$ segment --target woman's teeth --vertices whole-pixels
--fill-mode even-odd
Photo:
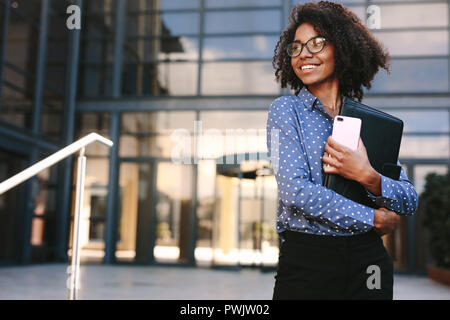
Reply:
[[[302,70],[308,69],[312,69],[317,67],[320,65],[304,65],[306,66],[302,66],[301,69]]]

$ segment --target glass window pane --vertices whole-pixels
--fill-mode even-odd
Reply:
[[[90,13],[106,13],[104,12],[110,13],[115,11],[116,5],[116,0],[96,0],[94,1],[87,1],[84,5],[86,11]]]
[[[274,94],[279,93],[279,86],[274,80],[274,73],[273,68],[270,62],[223,62],[221,63],[204,63],[202,70],[202,94],[208,95],[223,94]]]
[[[150,156],[159,157],[164,157],[174,159],[178,159],[186,163],[190,163],[191,156],[194,157],[194,150],[193,137],[186,132],[184,135],[182,132],[171,135],[147,136],[149,135],[121,135],[120,140],[120,146],[119,157],[126,157]]]
[[[159,162],[157,165],[157,180],[155,193],[157,194],[157,202],[155,205],[156,217],[156,233],[155,246],[153,251],[156,262],[186,262],[189,258],[189,248],[188,244],[192,235],[189,229],[189,221],[192,199],[191,199],[193,175],[192,166],[175,164],[168,162]]]
[[[127,3],[129,11],[155,10],[191,9],[195,9],[199,7],[199,0],[162,0],[158,1],[152,0],[128,0]]]
[[[127,29],[126,27],[127,36],[149,36],[162,35],[164,36],[186,34],[197,34],[199,31],[199,13],[168,13],[158,14],[142,13],[135,15],[130,15],[127,21]]]
[[[52,94],[51,95],[47,93],[44,97],[42,108],[41,123],[41,130],[44,135],[57,139],[61,139],[62,129],[63,101],[62,97],[58,95]]]
[[[126,60],[130,62],[148,62],[158,60],[198,60],[198,38],[194,37],[171,37],[165,38],[152,39],[127,40],[125,47]]]
[[[81,30],[82,30],[83,37],[98,38],[108,38],[113,39],[115,23],[115,15],[104,13],[100,13],[102,14],[97,14],[86,17],[82,22],[82,26]]]
[[[388,113],[401,119],[404,123],[404,133],[413,132],[440,132],[445,133],[449,132],[449,114],[447,110],[443,110],[441,111],[437,110],[411,111],[407,111],[387,110]]]
[[[416,190],[419,195],[424,191],[424,187],[426,182],[425,177],[426,179],[427,174],[432,173],[442,174],[446,174],[448,170],[448,166],[444,165],[415,165],[414,168],[414,183]]]
[[[245,10],[247,11],[232,11],[210,12],[206,12],[205,17],[205,33],[248,32],[279,32],[281,27],[280,16],[280,12],[277,10],[265,10],[251,11]]]
[[[386,47],[391,55],[391,56],[414,55],[448,55],[448,44],[449,34],[447,30],[442,31],[425,31],[403,32],[373,32],[374,36],[382,42]]]
[[[280,6],[282,0],[206,0],[205,4],[206,8],[215,8],[236,7],[253,7],[276,6]]]
[[[30,75],[34,75],[36,62],[38,38],[38,29],[32,22],[38,23],[40,19],[40,6],[39,2],[25,3],[25,1],[17,2],[17,10],[12,7],[9,20],[7,41],[6,43],[4,59],[9,63],[22,70]],[[8,79],[6,75],[4,79]],[[22,13],[19,15],[19,11]]]
[[[448,5],[445,3],[431,3],[427,4],[423,3],[424,4],[411,4],[389,5],[379,5],[381,18],[381,27],[384,28],[418,27],[425,27],[440,26],[447,27],[448,23]]]
[[[115,254],[118,261],[132,261],[149,263],[152,259],[150,243],[152,242],[152,214],[154,205],[153,201],[153,196],[156,192],[153,187],[153,177],[155,170],[151,163],[145,163],[141,164],[133,163],[122,163],[120,166],[119,183],[120,189],[120,200],[118,234]]]
[[[151,63],[145,63],[139,64],[127,63],[123,65],[122,93],[125,95],[141,96],[139,95],[195,95],[197,92],[197,86],[198,64],[194,63],[172,62],[174,63],[161,63],[157,64]]]
[[[200,113],[201,126],[203,130],[212,129],[224,130],[229,129],[266,129],[267,115],[267,111],[204,111]]]
[[[161,86],[161,94],[168,95],[197,95],[198,63],[159,63],[158,66],[158,80]]]
[[[189,132],[193,132],[194,128],[194,123],[196,115],[195,112],[189,111],[173,112],[175,111],[162,111],[160,112],[153,112],[125,113],[122,115],[121,130],[122,134],[129,133],[148,133],[171,134],[173,130],[182,129],[188,130]]]
[[[187,9],[198,8],[199,6],[199,0],[162,0],[161,3],[161,8],[162,10],[173,9]]]
[[[409,136],[403,136],[400,151],[399,158],[439,158],[448,159],[450,156],[449,140],[448,136],[423,137]]]
[[[10,78],[6,78],[7,68],[5,68],[4,81],[2,88],[1,104],[0,115],[0,119],[21,127],[24,128],[31,128],[32,114],[32,99],[33,91],[25,92],[20,87],[11,86],[7,84]]]
[[[91,97],[110,96],[112,92],[112,65],[107,63],[102,64],[81,64],[82,71],[80,73],[79,78],[78,76],[79,83],[78,87],[80,91],[80,96],[85,97]]]
[[[113,42],[105,38],[102,40],[91,41],[87,40],[82,40],[82,47],[80,57],[80,62],[95,63],[101,63],[105,62],[108,63],[112,63],[114,54],[113,49]]]
[[[207,60],[238,58],[256,58],[260,59],[263,58],[272,59],[274,49],[279,37],[277,37],[258,35],[259,36],[247,37],[228,37],[206,38],[204,39],[203,58]]]
[[[394,92],[398,91],[403,92],[447,92],[449,84],[448,81],[448,59],[404,59],[400,60],[392,59],[391,74],[387,75],[386,71],[383,69],[376,75],[370,92]]]

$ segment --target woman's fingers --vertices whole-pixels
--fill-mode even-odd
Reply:
[[[325,146],[325,149],[326,153],[327,153],[336,159],[341,159],[341,153],[337,150],[335,149],[327,143]]]
[[[326,152],[322,158],[323,163],[325,163],[325,167],[327,165],[332,166],[338,168],[340,167],[341,163],[337,160],[331,156],[327,153]]]

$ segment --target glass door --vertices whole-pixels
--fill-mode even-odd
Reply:
[[[118,236],[115,255],[118,262],[152,263],[154,261],[153,252],[153,243],[155,224],[153,223],[154,209],[154,183],[155,167],[153,161],[146,161],[145,163],[129,162],[123,162],[120,164],[119,187],[119,213]]]
[[[278,259],[278,238],[275,227],[276,216],[277,188],[276,181],[267,161],[262,160],[244,161],[239,165],[218,165],[216,181],[216,196],[213,217],[213,267],[237,267],[246,266],[271,268],[276,266]]]
[[[192,209],[191,199],[192,183],[192,165],[175,164],[169,161],[162,161],[154,159],[137,162],[121,161],[119,183],[120,188],[118,238],[116,249],[116,261],[148,264],[153,263],[185,263],[190,261],[190,241],[193,234],[191,219]]]
[[[191,219],[193,213],[192,206],[192,196],[193,170],[192,165],[177,164],[167,161],[160,161],[157,165],[156,190],[156,198],[155,207],[156,217],[155,221],[156,225],[155,246],[153,251],[156,262],[163,263],[188,263],[191,259],[191,238],[193,234]]]

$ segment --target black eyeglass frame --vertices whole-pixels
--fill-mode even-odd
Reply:
[[[287,45],[286,51],[289,57],[290,56],[292,58],[298,57],[301,53],[303,51],[303,47],[306,46],[307,50],[312,54],[318,53],[322,51],[324,48],[327,41],[325,37],[321,35],[317,35],[317,36],[311,38],[304,43],[298,42],[293,42]],[[308,45],[308,43],[312,40],[316,39],[318,38],[323,38],[324,42],[323,46],[322,47],[319,51],[313,52],[310,49]],[[301,48],[298,54],[296,55],[291,55],[289,52],[289,50],[294,44],[301,45]]]

